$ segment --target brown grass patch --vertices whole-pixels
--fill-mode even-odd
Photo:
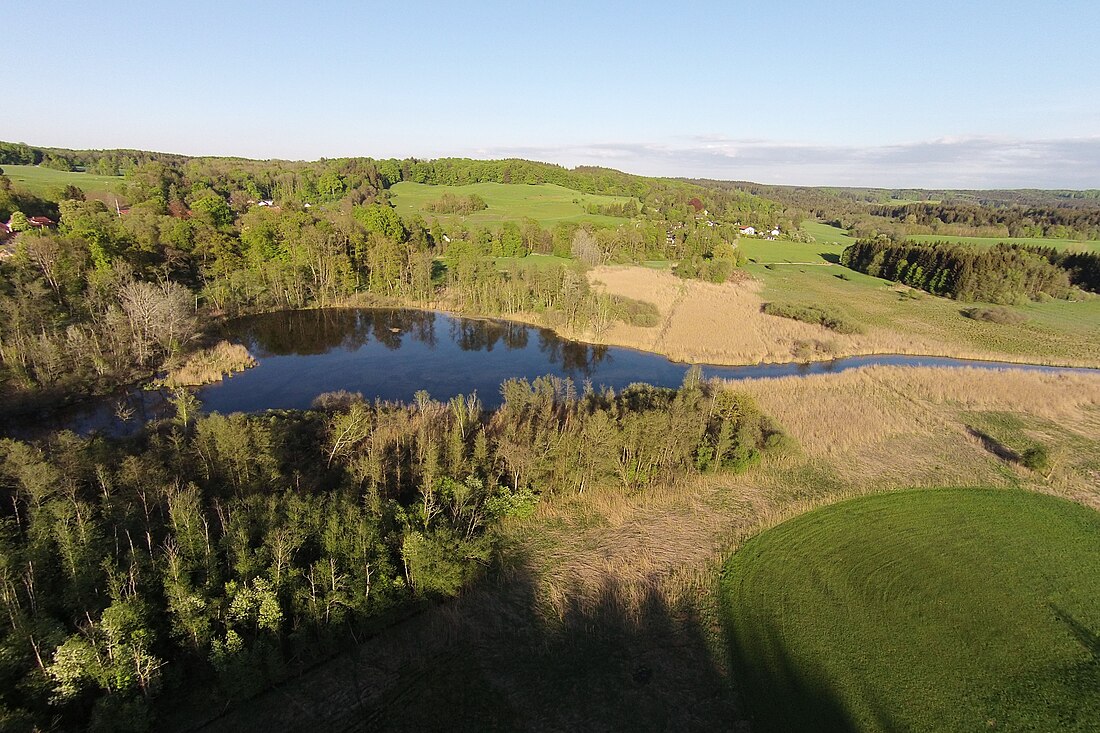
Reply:
[[[593,286],[615,295],[651,302],[661,313],[660,325],[649,328],[614,324],[598,335],[568,332],[566,336],[661,353],[677,361],[734,365],[751,363],[826,360],[842,356],[880,354],[936,355],[1016,362],[1045,360],[1041,352],[1022,355],[951,341],[952,332],[930,325],[917,316],[889,327],[853,320],[850,313],[841,315],[866,329],[862,334],[841,334],[819,325],[804,323],[762,313],[764,285],[749,277],[719,285],[693,280],[683,280],[666,271],[634,266],[602,266],[588,272]],[[859,309],[871,315],[884,305],[861,299]],[[1091,365],[1093,360],[1061,357],[1057,362],[1072,365]]]

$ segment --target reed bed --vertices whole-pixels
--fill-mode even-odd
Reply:
[[[256,366],[256,361],[243,345],[231,343],[223,340],[213,346],[193,354],[182,364],[176,368],[170,370],[164,379],[164,384],[169,387],[189,387],[200,386],[220,381],[226,376]]]

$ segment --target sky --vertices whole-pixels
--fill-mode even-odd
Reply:
[[[188,154],[299,159],[346,157],[519,157],[569,165],[602,165],[645,175],[721,178],[783,184],[942,188],[1100,188],[1100,3],[1094,0],[865,2],[772,0],[712,2],[477,2],[269,2],[191,0],[185,3],[4,0],[2,53],[9,72],[0,110],[0,140],[67,148],[135,148]]]

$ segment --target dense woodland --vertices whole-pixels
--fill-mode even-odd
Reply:
[[[148,729],[176,695],[201,693],[225,702],[250,695],[335,649],[350,634],[367,632],[426,601],[454,595],[487,570],[493,558],[493,526],[510,516],[525,515],[546,495],[616,488],[637,491],[699,472],[747,466],[778,434],[748,398],[701,381],[693,370],[678,391],[635,385],[623,391],[577,394],[573,383],[553,378],[505,383],[501,408],[486,414],[476,398],[459,397],[442,404],[421,393],[413,404],[370,404],[347,392],[320,396],[313,411],[200,417],[188,392],[177,393],[178,416],[128,443],[59,434],[43,447],[0,440],[0,600],[5,618],[0,638],[0,724],[7,730],[81,728],[107,731]]]
[[[1096,289],[1096,273],[1100,259],[1097,255],[1060,253],[1052,249],[1004,245],[983,249],[948,243],[932,243],[896,242],[884,237],[861,240],[845,249],[842,255],[842,263],[851,269],[964,301],[983,301],[995,303],[1014,303],[1043,297],[1065,298],[1071,295],[1071,286],[1087,289]]]

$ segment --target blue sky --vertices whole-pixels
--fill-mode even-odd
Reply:
[[[9,0],[2,11],[8,88],[0,112],[0,139],[63,147],[129,147],[186,153],[293,158],[354,156],[517,156],[570,164],[601,164],[643,174],[717,177],[779,183],[937,187],[1100,187],[1100,4],[1094,1],[877,3],[788,1],[651,3],[647,2],[301,2],[73,3]]]

